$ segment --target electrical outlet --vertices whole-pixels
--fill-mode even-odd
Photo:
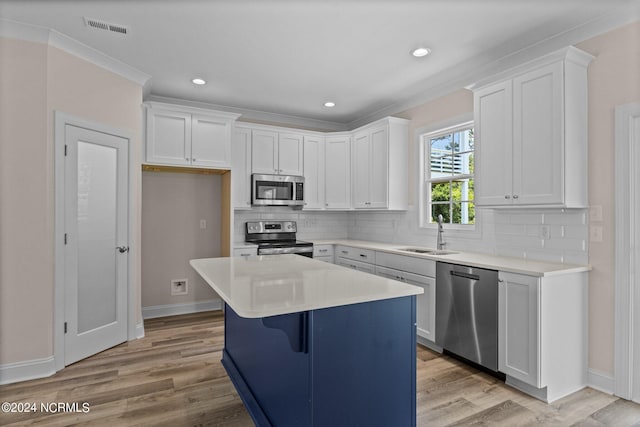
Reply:
[[[201,219],[200,222],[200,229],[206,229],[207,226],[206,221],[205,219]]]
[[[603,242],[603,227],[601,226],[590,226],[590,242]]]
[[[187,295],[188,293],[188,280],[186,279],[176,279],[171,281],[171,294],[172,296],[179,295]]]
[[[540,238],[544,240],[549,240],[551,236],[550,235],[550,226],[548,225],[541,225],[539,230]]]

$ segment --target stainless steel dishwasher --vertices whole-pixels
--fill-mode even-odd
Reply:
[[[494,372],[498,369],[498,271],[437,262],[436,273],[436,344],[448,351],[480,365]]]

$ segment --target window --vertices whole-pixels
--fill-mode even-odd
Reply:
[[[423,206],[425,223],[435,223],[441,214],[445,223],[472,226],[475,222],[474,187],[474,141],[473,124],[469,122],[460,125],[421,135],[422,152],[424,156],[423,162],[424,180]]]

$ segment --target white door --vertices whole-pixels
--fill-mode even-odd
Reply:
[[[634,242],[636,243],[633,253],[632,265],[634,277],[631,293],[634,295],[634,299],[631,312],[634,324],[633,326],[634,336],[632,337],[633,353],[632,367],[633,365],[632,400],[640,404],[640,249],[637,244],[640,243],[640,219],[637,214],[632,216],[632,228],[635,232]],[[631,143],[634,147],[640,147],[640,108],[636,112],[637,116],[633,118],[630,128],[631,129]],[[635,204],[634,212],[640,212],[640,173],[634,172],[635,182],[633,186],[635,193],[633,197]],[[640,148],[635,148],[635,155],[634,164],[638,166],[640,159]]]
[[[127,340],[128,238],[127,216],[128,208],[128,140],[104,133],[66,125],[65,130],[66,155],[65,160],[65,262],[65,366],[123,342]]]

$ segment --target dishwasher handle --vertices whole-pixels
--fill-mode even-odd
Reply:
[[[481,278],[477,275],[471,274],[469,273],[459,272],[451,270],[450,273],[453,276],[461,277],[464,278],[478,281]]]

